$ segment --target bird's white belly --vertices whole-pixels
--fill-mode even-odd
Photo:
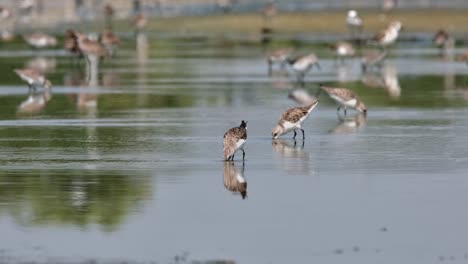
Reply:
[[[344,106],[350,107],[352,108],[356,107],[357,101],[356,99],[346,100],[343,99],[343,98],[333,95],[331,95],[331,98],[338,102],[340,104]]]
[[[305,61],[304,62],[300,62],[296,63],[293,65],[293,69],[296,71],[301,72],[308,70],[308,69],[310,65],[310,63]]]
[[[239,139],[236,143],[236,151],[240,149],[243,149],[243,147],[246,142],[246,140],[244,139]]]
[[[289,122],[287,121],[283,123],[283,126],[286,131],[287,132],[291,132],[289,131],[295,130],[301,127],[301,124],[303,120],[299,120],[299,121],[295,123]]]
[[[339,47],[337,50],[337,54],[340,56],[344,56],[348,55],[348,50],[344,47]]]
[[[352,108],[356,107],[357,103],[357,100],[355,99],[350,99],[352,100],[345,101],[344,105]]]
[[[382,41],[382,44],[386,45],[389,44],[393,43],[396,39],[398,35],[398,33],[394,31],[390,31],[389,33],[385,35]]]

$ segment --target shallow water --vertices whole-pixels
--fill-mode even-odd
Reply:
[[[115,261],[173,263],[209,262],[226,263],[435,263],[443,262],[466,263],[468,256],[468,214],[465,209],[468,183],[468,107],[467,65],[438,58],[436,50],[426,46],[420,54],[416,46],[400,46],[381,70],[363,75],[357,58],[337,66],[328,50],[315,46],[300,46],[302,52],[312,49],[320,54],[322,70],[307,75],[306,89],[314,95],[319,82],[351,88],[359,94],[369,107],[368,117],[350,111],[347,118],[338,117],[334,103],[322,94],[319,105],[304,124],[306,140],[287,135],[278,140],[271,141],[271,129],[283,111],[295,103],[286,98],[293,78],[275,70],[273,77],[268,77],[262,47],[251,43],[207,42],[196,40],[142,40],[137,53],[134,43],[128,41],[113,60],[104,61],[98,75],[87,81],[83,65],[77,65],[60,50],[41,51],[34,62],[34,53],[19,44],[3,45],[0,54],[0,119],[0,262],[22,263],[30,261],[80,263],[89,260],[106,263]],[[54,85],[50,100],[39,106],[19,107],[28,97],[26,87],[10,69],[28,65],[43,65]],[[238,125],[242,119],[249,121],[245,163],[237,156],[233,164],[222,162],[222,135],[229,128]],[[247,183],[246,199],[226,189],[224,181],[244,176]]]

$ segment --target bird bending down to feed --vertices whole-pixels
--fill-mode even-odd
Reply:
[[[225,161],[234,160],[235,153],[239,150],[242,150],[243,154],[243,161],[245,158],[245,152],[243,147],[246,142],[247,138],[247,122],[242,119],[240,126],[229,129],[224,135],[223,143],[224,145],[224,157]]]
[[[44,75],[37,70],[35,69],[15,69],[14,72],[23,80],[28,84],[30,93],[38,87],[42,87],[48,89],[50,89],[52,85],[50,81],[46,79]]]
[[[338,113],[341,108],[345,108],[344,109],[345,116],[347,113],[347,108],[350,108],[358,110],[358,111],[363,113],[367,113],[367,109],[365,105],[356,94],[354,94],[351,90],[344,88],[338,88],[326,87],[320,84],[320,88],[324,91],[334,100],[339,104],[338,110],[337,108]]]
[[[290,108],[285,112],[281,115],[280,119],[277,124],[272,130],[272,135],[273,139],[275,139],[282,135],[287,133],[291,131],[295,131],[294,132],[293,140],[297,136],[296,130],[298,129],[302,131],[303,139],[305,139],[304,129],[302,129],[301,125],[307,118],[311,112],[316,106],[319,102],[316,100],[308,105],[307,106]]]
[[[47,34],[41,33],[34,33],[32,34],[23,36],[24,39],[31,47],[36,48],[43,48],[55,46],[57,45],[57,39],[54,37]]]

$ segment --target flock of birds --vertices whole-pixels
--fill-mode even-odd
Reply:
[[[101,34],[85,34],[76,30],[69,29],[65,33],[63,44],[63,48],[73,57],[78,60],[84,59],[86,61],[87,77],[89,83],[91,76],[91,70],[97,69],[99,61],[104,58],[109,58],[115,56],[116,51],[121,43],[121,39],[112,31],[112,19],[114,11],[111,5],[107,4],[104,8],[104,12],[106,24]],[[46,78],[44,69],[40,67],[31,67],[29,66],[21,69],[14,69],[14,72],[18,75],[20,79],[26,82],[29,88],[28,93],[28,99],[19,106],[18,111],[27,113],[33,112],[44,107],[51,98],[52,82]],[[22,35],[23,41],[32,48],[36,50],[47,48],[52,48],[58,46],[58,41],[56,37],[52,35],[40,32]],[[146,25],[147,19],[143,13],[137,13],[130,22],[134,29],[136,37],[141,32]],[[12,12],[5,8],[0,8],[0,14],[2,19],[7,19],[11,17]],[[2,34],[3,41],[9,40],[14,35],[10,33],[8,34]],[[8,35],[8,39],[3,38]]]
[[[300,106],[287,109],[281,116],[278,122],[272,129],[272,138],[275,139],[290,132],[294,132],[293,139],[297,137],[297,131],[301,131],[303,140],[305,139],[305,132],[301,124],[306,120],[312,111],[318,105],[318,100],[302,90],[295,89],[290,92],[289,97],[301,104]],[[297,83],[302,87],[305,83],[305,76],[314,66],[320,69],[319,59],[316,54],[310,53],[304,56],[292,57],[293,53],[293,49],[289,48],[274,50],[267,57],[268,72],[270,76],[273,68],[275,64],[279,65],[283,70],[286,66],[291,71],[295,73],[297,77]],[[400,21],[393,21],[383,30],[374,36],[368,43],[380,46],[380,51],[376,53],[372,53],[362,58],[361,63],[363,70],[381,66],[388,53],[387,47],[394,44],[398,38],[402,25]],[[354,109],[365,115],[367,112],[367,107],[357,94],[347,88],[329,87],[320,84],[320,91],[324,92],[338,104],[338,114],[342,108],[347,115],[347,109]],[[224,144],[224,159],[232,162],[237,151],[242,151],[244,161],[245,157],[244,147],[247,137],[247,123],[243,120],[239,127],[235,127],[228,130],[224,135],[223,146]],[[347,15],[346,22],[353,37],[356,38],[361,34],[363,26],[362,20],[355,10],[350,10]],[[347,57],[355,56],[356,52],[354,47],[350,42],[340,41],[330,47],[335,51],[336,56],[342,61]]]
[[[92,34],[88,35],[74,30],[68,30],[65,35],[64,44],[64,49],[74,56],[86,59],[89,71],[93,63],[97,63],[100,58],[113,56],[120,43],[119,37],[113,33],[112,26],[113,8],[107,4],[104,9],[106,27],[101,35]],[[311,96],[299,90],[293,90],[289,96],[299,102],[301,106],[290,108],[284,112],[272,130],[272,138],[275,139],[292,131],[295,138],[299,129],[302,133],[302,138],[305,139],[305,133],[302,124],[318,104],[318,100]],[[282,70],[286,67],[296,75],[298,84],[302,87],[305,83],[305,75],[314,68],[320,69],[320,64],[317,55],[312,53],[302,56],[294,57],[294,50],[290,48],[285,48],[273,51],[267,55],[268,72],[271,76],[274,65],[279,65]],[[388,53],[388,47],[396,42],[402,27],[402,23],[398,21],[393,21],[384,29],[365,42],[371,45],[378,46],[379,50],[363,56],[361,60],[361,66],[363,71],[380,68]],[[354,109],[362,113],[367,114],[367,108],[363,101],[351,90],[344,88],[328,87],[320,84],[320,89],[339,104],[337,111],[344,110],[344,114],[347,115],[347,109]],[[224,136],[224,159],[233,161],[237,151],[243,151],[243,161],[245,157],[244,147],[247,137],[247,122],[242,121],[240,126],[228,130]],[[38,70],[26,68],[14,70],[17,75],[28,84],[30,94],[35,92],[39,88],[43,88],[49,95],[52,83]],[[349,29],[352,39],[361,44],[361,36],[363,29],[363,21],[356,10],[348,10],[346,18],[346,23]],[[57,39],[53,36],[42,33],[34,33],[22,37],[33,48],[45,48],[57,45]],[[338,60],[343,62],[345,58],[356,56],[356,50],[351,42],[340,41],[330,46],[333,50]],[[445,30],[440,30],[435,35],[433,41],[442,52],[453,46],[454,41]],[[139,13],[131,20],[137,34],[145,27],[147,21],[143,13]],[[264,10],[264,16],[269,18],[277,13],[274,5],[270,4]],[[3,8],[0,13],[4,18],[12,14]],[[468,60],[468,52],[464,52],[462,59]]]
[[[305,139],[305,134],[302,124],[318,104],[318,100],[303,90],[304,89],[291,89],[289,97],[299,103],[301,106],[290,108],[283,113],[278,122],[272,129],[272,138],[276,139],[281,136],[290,132],[294,132],[293,139],[295,139],[298,131],[302,131],[302,138]],[[310,53],[304,56],[293,57],[294,50],[290,48],[284,48],[273,51],[267,56],[268,74],[271,75],[274,65],[279,65],[283,71],[286,67],[297,75],[297,83],[302,87],[305,83],[305,75],[315,67],[320,69],[319,59],[316,54]],[[380,50],[367,54],[361,58],[361,67],[363,72],[382,67],[384,61],[389,53],[388,48],[397,41],[403,24],[399,21],[393,21],[384,29],[365,42],[370,45],[378,46]],[[352,91],[346,88],[328,87],[320,84],[317,96],[323,91],[338,104],[338,115],[343,108],[345,117],[348,109],[355,109],[365,116],[367,112],[367,108],[364,102]],[[239,127],[235,127],[228,130],[224,135],[224,161],[233,161],[237,151],[242,151],[244,161],[245,157],[245,152],[244,148],[247,137],[247,123],[243,120]],[[351,38],[361,44],[361,35],[363,27],[363,21],[358,15],[357,10],[349,10],[346,19],[346,23],[351,34]],[[441,29],[433,36],[433,43],[440,49],[440,55],[446,55],[454,46],[454,40],[446,31]],[[356,51],[352,43],[345,41],[340,41],[330,46],[333,50],[338,60],[343,62],[346,57],[352,57],[356,55]],[[457,58],[468,62],[468,51],[466,51]]]

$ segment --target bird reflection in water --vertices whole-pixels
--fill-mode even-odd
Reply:
[[[385,88],[388,94],[391,98],[396,99],[400,98],[401,94],[401,88],[399,82],[397,69],[394,65],[390,64],[386,64],[384,68],[380,71],[368,71],[364,72],[361,79],[362,83],[369,87],[376,88]]]
[[[367,122],[367,115],[364,113],[359,113],[359,114],[352,116],[344,116],[338,115],[339,122],[337,126],[331,130],[329,132],[333,134],[347,134],[354,133],[358,131],[362,128],[364,127]]]
[[[306,141],[302,140],[278,139],[274,139],[272,143],[273,150],[280,154],[281,158],[280,165],[281,163],[281,168],[285,170],[289,174],[304,174],[309,175],[313,170],[311,167],[311,157],[309,152],[304,151],[304,146],[305,142]]]
[[[28,95],[27,99],[20,104],[17,109],[17,114],[21,115],[28,114],[37,114],[43,111],[46,106],[51,99],[52,97],[52,92],[50,87],[46,87],[43,91],[38,92],[30,91],[29,95]]]
[[[35,58],[30,59],[25,63],[25,67],[27,68],[34,69],[42,73],[48,73],[54,71],[56,67],[57,63],[56,59],[54,58],[39,57],[35,57]]]
[[[242,168],[239,170],[235,165],[233,161],[226,161],[228,162],[224,162],[224,175],[223,179],[225,188],[230,191],[234,193],[237,193],[241,195],[242,199],[245,199],[247,196],[247,182],[244,176],[244,169],[245,165],[243,161],[242,164]]]

